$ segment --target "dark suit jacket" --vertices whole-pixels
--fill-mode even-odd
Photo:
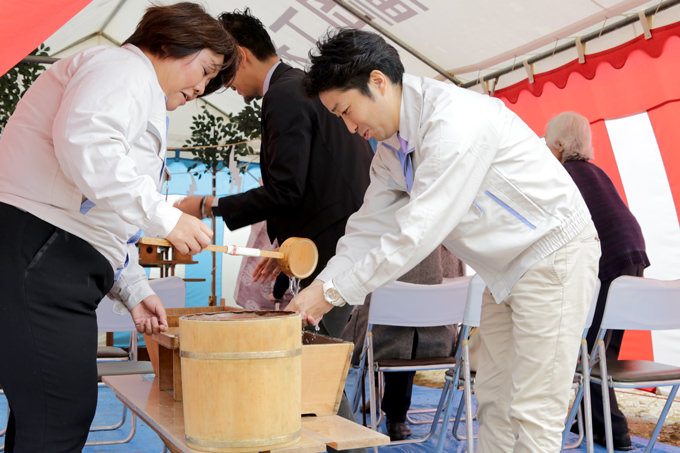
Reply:
[[[260,157],[263,186],[243,193],[221,198],[215,213],[221,215],[231,230],[266,220],[270,240],[278,239],[279,243],[291,236],[306,237],[314,240],[319,250],[319,262],[316,272],[302,284],[309,283],[335,253],[336,242],[344,233],[344,227],[348,217],[360,207],[369,181],[369,168],[373,153],[367,141],[355,134],[351,134],[341,119],[329,113],[317,97],[310,99],[304,94],[302,84],[304,72],[282,63],[275,70],[262,103],[262,139]]]

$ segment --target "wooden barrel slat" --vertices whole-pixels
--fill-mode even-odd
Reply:
[[[298,441],[301,427],[301,322],[298,314],[290,312],[234,312],[226,314],[193,315],[180,318],[180,326],[184,416],[186,440],[194,448],[207,451],[235,452],[250,448],[254,450],[267,450],[291,444]]]

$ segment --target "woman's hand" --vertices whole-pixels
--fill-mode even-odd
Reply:
[[[211,229],[201,221],[195,217],[185,213],[181,215],[180,219],[167,238],[180,253],[185,254],[197,254],[210,244],[213,233]]]
[[[146,298],[134,307],[130,312],[138,332],[149,335],[163,331],[167,331],[168,327],[165,310],[159,297],[155,294]]]

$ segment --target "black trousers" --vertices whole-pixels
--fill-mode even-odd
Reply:
[[[5,392],[11,410],[5,440],[6,452],[80,452],[84,445],[97,404],[97,378],[96,361],[97,339],[96,306],[113,284],[113,272],[108,261],[87,242],[15,207],[0,203],[0,337],[0,382]]]
[[[592,324],[587,335],[588,350],[591,351],[596,340],[605,308],[608,291],[613,279],[602,281]],[[600,384],[590,383],[593,432],[604,435],[605,428],[604,419],[602,389]],[[619,408],[614,390],[610,388],[609,392],[610,408],[612,424],[612,431],[614,439],[627,435],[629,430],[625,416]],[[604,339],[607,359],[614,360],[618,359],[624,333],[624,330],[610,330],[605,335]],[[643,276],[644,265],[635,265],[622,270],[619,275]]]
[[[384,393],[381,404],[381,408],[385,412],[388,422],[405,422],[407,413],[411,404],[412,390],[415,372],[391,372],[384,373],[385,387]]]
[[[415,371],[407,371],[403,372],[392,372],[384,373],[385,388],[381,404],[381,408],[385,413],[388,422],[395,422],[404,423],[411,403],[413,383],[415,375]],[[415,359],[419,340],[417,329],[413,335],[412,359]]]

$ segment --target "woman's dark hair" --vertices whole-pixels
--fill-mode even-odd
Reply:
[[[224,56],[224,61],[219,73],[206,87],[203,95],[207,95],[228,84],[233,80],[240,61],[240,54],[237,50],[235,39],[227,33],[218,20],[209,15],[200,5],[188,1],[166,6],[153,6],[148,8],[133,34],[126,40],[124,44],[130,43],[161,58],[182,58],[208,48],[216,53]]]
[[[380,36],[374,33],[347,28],[343,28],[338,30],[329,32],[325,37],[317,42],[317,52],[310,51],[309,55],[311,63],[305,78],[305,88],[308,96],[316,96],[321,92],[333,89],[338,89],[345,91],[353,88],[370,97],[371,93],[368,87],[368,82],[371,71],[378,70],[384,73],[392,83],[401,85],[404,67],[395,48],[390,45]]]
[[[257,18],[252,15],[248,7],[243,12],[236,10],[230,13],[223,13],[218,17],[223,26],[234,38],[237,42],[239,46],[249,49],[256,58],[261,61],[276,55],[276,49],[263,23]]]

